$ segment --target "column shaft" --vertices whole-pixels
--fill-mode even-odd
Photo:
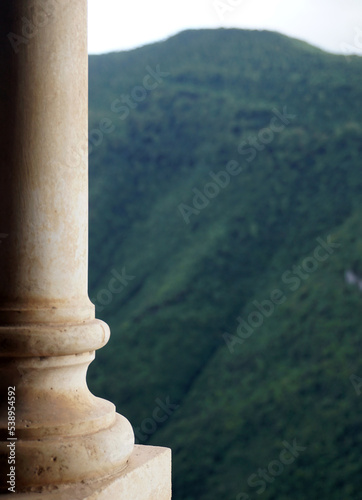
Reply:
[[[1,68],[0,181],[0,226],[2,234],[8,234],[6,244],[0,246],[0,322],[39,320],[90,319],[94,311],[87,297],[87,225],[88,221],[87,112],[87,47],[86,26],[87,6],[85,0],[3,0],[0,7],[2,56],[0,62]]]
[[[94,357],[94,351],[106,343],[109,336],[108,326],[94,318],[94,307],[87,297],[88,195],[87,140],[87,0],[2,0],[0,4],[0,116],[0,233],[7,235],[0,244],[0,483],[2,493],[7,489],[6,476],[9,471],[9,442],[7,392],[13,386],[16,399],[16,492],[25,494],[35,491],[42,493],[55,491],[62,485],[98,480],[116,474],[125,468],[134,444],[132,428],[126,419],[115,413],[114,404],[95,397],[89,392],[86,382],[87,367]]]

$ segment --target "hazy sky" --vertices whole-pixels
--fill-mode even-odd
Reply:
[[[125,50],[161,40],[188,28],[204,28],[231,27],[265,29],[281,32],[290,36],[305,40],[328,51],[344,53],[349,52],[362,54],[362,0],[175,0],[88,0],[89,10],[89,53],[101,53],[119,50]]]

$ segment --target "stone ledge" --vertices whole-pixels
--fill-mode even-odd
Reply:
[[[1,499],[28,500],[171,500],[171,449],[157,447],[136,445],[130,458],[126,469],[117,475],[98,481],[59,486],[57,490],[30,493],[1,495]]]

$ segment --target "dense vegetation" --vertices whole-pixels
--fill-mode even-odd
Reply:
[[[349,270],[362,278],[361,187],[360,159],[362,155],[362,60],[332,55],[273,32],[222,30],[186,31],[168,40],[125,53],[90,56],[90,296],[97,307],[97,316],[111,324],[112,340],[99,353],[89,372],[89,385],[95,393],[113,401],[134,426],[138,442],[173,448],[174,500],[246,500],[261,497],[267,500],[359,500],[362,470],[361,382],[361,291],[356,283],[346,283],[345,273]],[[296,440],[299,451],[281,455]],[[123,285],[116,288],[109,281],[115,277]]]

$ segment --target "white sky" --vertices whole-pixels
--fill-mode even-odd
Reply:
[[[273,30],[307,41],[330,52],[362,54],[362,0],[175,0],[88,0],[89,18],[89,52],[93,54],[130,49],[164,39],[188,28],[206,28],[231,27]]]

